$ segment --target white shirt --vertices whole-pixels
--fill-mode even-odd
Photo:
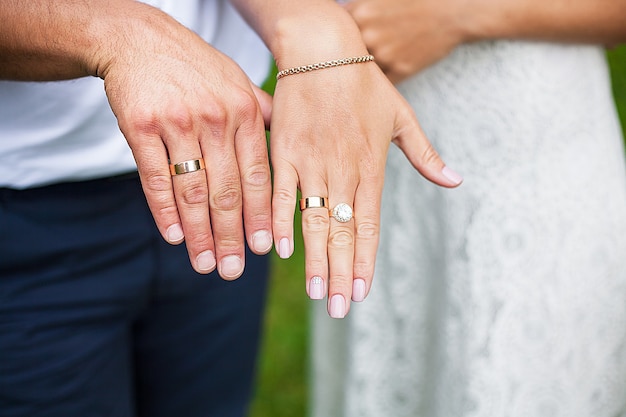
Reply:
[[[69,81],[39,83],[29,82],[0,81],[0,186],[20,189],[59,182],[83,180],[109,176],[129,172],[137,168],[130,150],[119,129],[104,92],[103,81],[93,76]],[[214,46],[235,60],[255,83],[261,84],[267,75],[270,63],[270,56],[261,41],[226,0],[151,0],[145,2],[160,8],[197,33]]]

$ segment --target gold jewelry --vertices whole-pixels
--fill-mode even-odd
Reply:
[[[342,223],[349,222],[353,217],[353,212],[352,207],[345,203],[340,203],[333,208],[331,215],[337,221]]]
[[[308,72],[316,70],[329,68],[339,66],[374,61],[374,55],[366,55],[357,57],[347,58],[323,62],[309,65],[290,68],[279,71],[276,77],[277,81],[278,80],[286,76],[296,74]]]
[[[299,201],[300,210],[302,211],[309,208],[328,208],[327,202],[327,198],[323,197],[310,197],[306,198],[301,198]]]
[[[203,158],[198,159],[190,160],[182,162],[175,164],[169,164],[170,172],[172,176],[184,174],[196,171],[205,169],[205,164]]]

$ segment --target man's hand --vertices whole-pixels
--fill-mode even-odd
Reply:
[[[109,101],[135,157],[147,200],[159,229],[168,242],[176,244],[185,240],[193,267],[199,272],[208,273],[216,267],[224,279],[236,279],[242,274],[244,266],[244,225],[248,244],[254,253],[265,254],[272,248],[271,219],[271,185],[263,115],[270,116],[270,100],[262,91],[252,85],[241,69],[232,61],[174,20],[156,10],[147,10],[145,16],[134,17],[118,53],[98,68],[98,76],[103,77]],[[169,164],[204,158],[206,169],[174,176],[170,175]]]
[[[224,279],[234,279],[242,275],[244,264],[244,234],[251,249],[258,254],[267,253],[272,247],[270,174],[265,135],[264,122],[269,122],[271,99],[254,86],[235,63],[168,15],[144,3],[129,0],[89,1],[33,0],[29,1],[3,0],[0,7],[0,77],[15,80],[56,80],[92,76],[103,77],[110,105],[134,154],[147,200],[159,230],[167,241],[176,244],[185,240],[193,267],[200,273],[207,273],[216,268]],[[204,158],[206,169],[174,176],[170,175],[169,164]]]

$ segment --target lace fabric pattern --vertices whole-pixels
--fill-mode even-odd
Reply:
[[[446,162],[466,178],[457,190],[440,189],[419,176],[398,149],[390,149],[383,200],[381,239],[374,285],[364,303],[353,303],[349,316],[342,321],[329,319],[321,302],[314,307],[311,415],[315,417],[626,417],[626,174],[621,131],[614,108],[603,50],[597,47],[541,43],[498,41],[463,46],[444,60],[398,87],[414,108],[424,130]]]

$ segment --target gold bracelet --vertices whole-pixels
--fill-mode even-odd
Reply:
[[[339,66],[374,61],[374,55],[364,55],[366,56],[355,57],[335,60],[318,63],[309,65],[290,68],[279,71],[276,77],[277,80],[289,75],[297,74],[302,73],[323,69]]]

